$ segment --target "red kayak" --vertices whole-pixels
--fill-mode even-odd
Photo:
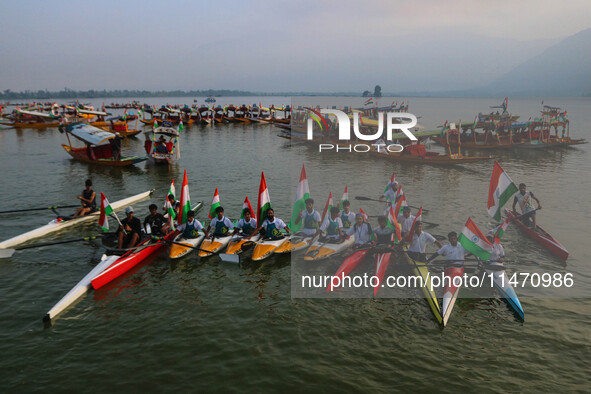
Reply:
[[[379,290],[384,276],[390,261],[392,253],[379,253],[375,255],[375,264],[376,262],[375,274],[378,279],[377,287],[374,287],[374,298]]]
[[[127,252],[114,262],[100,274],[93,278],[91,282],[92,286],[95,290],[100,288],[119,277],[147,258],[160,250],[168,244],[163,241],[158,241],[152,244],[149,237],[137,246],[141,246],[137,249]],[[171,232],[163,238],[172,241],[179,232]]]
[[[515,223],[531,238],[536,241],[543,246],[553,254],[561,259],[566,261],[568,257],[569,253],[564,246],[555,239],[538,225],[536,230],[534,230],[521,221],[516,215],[516,212],[506,209],[505,211],[508,217],[512,218],[514,223]]]
[[[356,251],[347,257],[343,262],[337,271],[334,276],[337,277],[342,278],[346,276],[357,267],[360,262],[364,259],[371,249],[372,248],[369,248]],[[333,280],[327,289],[327,292],[331,292],[336,287],[338,281],[334,277]]]

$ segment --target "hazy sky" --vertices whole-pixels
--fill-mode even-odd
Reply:
[[[117,89],[238,89],[256,91],[362,91],[380,83],[384,92],[462,89],[484,85],[563,38],[590,27],[591,2],[587,0],[555,2],[526,1],[434,1],[259,1],[122,1],[0,1],[0,90]]]

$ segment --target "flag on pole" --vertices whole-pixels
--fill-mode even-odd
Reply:
[[[362,208],[359,208],[359,213],[362,214],[364,222],[369,222],[369,218],[367,214],[366,214]]]
[[[329,213],[333,205],[333,201],[332,192],[330,192],[329,195],[328,199],[325,206],[322,216],[321,222],[324,222],[325,219],[327,214]]]
[[[178,224],[182,224],[187,222],[187,214],[191,209],[191,203],[190,199],[188,183],[186,169],[184,171],[184,176],[182,185],[180,205],[179,215],[178,220]]]
[[[490,216],[497,221],[501,221],[501,209],[519,189],[517,187],[513,182],[497,161],[495,161],[492,175],[489,187],[487,209]]]
[[[416,222],[421,220],[422,212],[422,205],[419,209],[417,214],[410,229],[408,234],[407,235],[407,242],[411,242],[414,235],[416,224]]]
[[[486,261],[490,259],[493,246],[486,238],[485,236],[469,217],[458,239],[458,241],[465,249],[479,258]]]
[[[391,186],[395,181],[395,174],[394,171],[391,177],[384,190],[384,193],[386,193]]]
[[[310,193],[308,181],[304,165],[303,164],[296,194],[296,199],[293,207],[291,221],[289,227],[294,233],[299,232],[302,226],[303,226],[303,222],[298,223],[297,225],[295,224],[300,212],[306,209],[305,202],[306,199],[310,198]]]
[[[396,216],[397,218],[399,214],[401,209],[405,206],[407,206],[406,198],[404,192],[402,192],[401,187],[402,186],[399,186],[397,194],[397,195],[401,194],[396,203],[395,210],[394,212]]]
[[[448,121],[446,120],[440,133],[440,136],[443,137],[447,128]]]
[[[212,201],[210,211],[208,216],[210,220],[217,216],[216,215],[215,211],[220,205],[221,207],[219,193],[217,188],[216,187]]]
[[[250,212],[251,216],[251,217],[256,219],[256,217],[255,213],[247,196],[246,195],[245,201],[244,199],[243,205],[241,210],[240,219],[244,219],[244,210],[248,208]]]
[[[111,206],[103,192],[101,192],[101,202],[100,209],[99,224],[105,232],[109,230],[108,216],[112,214],[113,210]]]
[[[343,203],[346,199],[348,201],[349,199],[348,186],[346,186],[344,192],[340,201],[339,208],[341,210],[343,210]]]
[[[401,231],[401,227],[397,220],[397,215],[395,214],[394,207],[391,205],[388,211],[388,222],[387,227],[395,231],[392,235],[392,240],[396,243],[400,242],[402,240]]]
[[[494,233],[494,242],[498,244],[500,243],[500,240],[503,236],[507,227],[512,219],[509,216],[504,222],[500,224],[492,230]]]
[[[265,177],[263,171],[261,174],[261,179],[259,188],[259,192],[257,210],[257,215],[258,219],[261,223],[266,217],[266,211],[271,208],[271,204],[269,192],[267,186]]]

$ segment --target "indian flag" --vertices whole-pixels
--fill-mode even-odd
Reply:
[[[240,219],[244,219],[244,213],[243,213],[246,208],[248,208],[250,212],[251,216],[251,217],[256,219],[256,216],[254,211],[248,198],[249,197],[246,197],[243,203],[242,209],[241,210]]]
[[[393,238],[395,235],[395,239],[393,239],[396,243],[400,242],[402,240],[401,233],[401,227],[399,223],[397,221],[397,215],[395,214],[394,207],[392,206],[391,205],[388,211],[388,222],[387,227],[395,231],[394,235],[393,233]]]
[[[384,190],[384,193],[386,193],[391,186],[395,181],[395,174],[394,171],[391,177]]]
[[[187,222],[187,214],[191,209],[191,203],[190,199],[188,183],[186,169],[184,171],[184,175],[181,193],[180,208],[178,220],[179,225]]]
[[[113,210],[111,206],[103,192],[101,192],[101,202],[100,209],[99,224],[105,232],[109,230],[108,216],[112,214]]]
[[[340,201],[339,208],[339,209],[343,210],[343,202],[347,200],[349,200],[348,186],[346,186],[344,192]]]
[[[217,188],[216,187],[212,201],[210,211],[208,216],[210,220],[217,216],[216,215],[215,211],[220,205],[221,207],[219,193]]]
[[[181,132],[184,128],[182,120],[182,113],[180,116],[180,121],[178,127],[178,133],[180,134]]]
[[[471,128],[476,129],[478,122],[478,115],[476,115],[474,120],[473,127]]]
[[[325,219],[327,214],[329,213],[333,205],[333,201],[332,192],[330,192],[329,195],[328,199],[325,206],[322,216],[321,222],[324,222]]]
[[[308,181],[304,164],[302,168],[297,190],[296,193],[296,198],[292,212],[291,222],[289,227],[294,233],[299,231],[303,225],[302,221],[296,225],[296,221],[300,212],[306,209],[305,202],[306,199],[310,198],[310,193]]]
[[[407,242],[411,242],[414,236],[415,229],[417,221],[420,221],[422,218],[422,206],[421,206],[418,211],[417,215],[416,215],[410,230],[409,230],[407,238]]]
[[[365,107],[366,106],[374,104],[373,103],[373,98],[370,98],[364,102]]]
[[[490,216],[497,221],[501,221],[501,209],[519,189],[517,187],[513,182],[497,161],[495,161],[489,189],[487,209]]]
[[[448,121],[446,120],[440,133],[440,136],[443,137],[447,128]]]
[[[511,218],[507,218],[504,222],[499,225],[492,230],[494,233],[494,242],[498,244],[500,243],[500,240],[504,234],[506,229],[508,226],[511,220]]]
[[[261,222],[266,218],[266,211],[271,208],[271,205],[269,193],[267,186],[265,177],[262,171],[260,184],[259,189],[258,203],[257,210],[257,216]]]
[[[483,260],[489,260],[492,251],[493,245],[489,242],[481,231],[469,217],[458,239],[459,243],[468,251]]]
[[[401,187],[402,186],[399,186],[397,194],[397,196],[400,195],[396,203],[395,209],[395,213],[396,217],[398,216],[401,210],[405,206],[407,206],[406,198],[404,192],[402,192]]]
[[[142,108],[138,108],[138,119],[141,118],[143,118],[143,113],[141,109]]]

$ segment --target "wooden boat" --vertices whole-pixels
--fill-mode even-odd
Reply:
[[[62,147],[75,159],[84,162],[103,165],[114,166],[129,166],[146,160],[146,157],[133,156],[129,157],[122,157],[117,160],[114,157],[112,147],[109,141],[116,137],[113,133],[82,123],[73,123],[63,127],[67,137],[69,145],[62,144]],[[70,135],[81,141],[87,146],[84,147],[73,147],[70,139]]]
[[[108,125],[99,127],[113,134],[118,133],[122,138],[135,136],[140,133],[141,133],[142,129],[129,129],[127,121],[123,120],[121,116],[115,117],[108,119]]]
[[[16,128],[38,128],[59,127],[59,116],[52,113],[24,110],[18,108],[6,119],[11,118],[13,122],[8,122],[4,121],[0,122],[1,125],[10,126]]]
[[[172,123],[168,121],[163,121],[160,126],[145,133],[145,141],[144,145],[148,158],[149,162],[156,164],[170,164],[174,160],[178,160],[180,157],[179,134],[178,129],[172,128]],[[167,137],[169,141],[165,141]]]
[[[538,225],[535,231],[520,220],[515,211],[505,209],[506,214],[513,219],[513,222],[517,224],[520,229],[526,233],[526,235],[534,240],[544,247],[554,255],[565,261],[567,260],[569,253],[564,246]]]

